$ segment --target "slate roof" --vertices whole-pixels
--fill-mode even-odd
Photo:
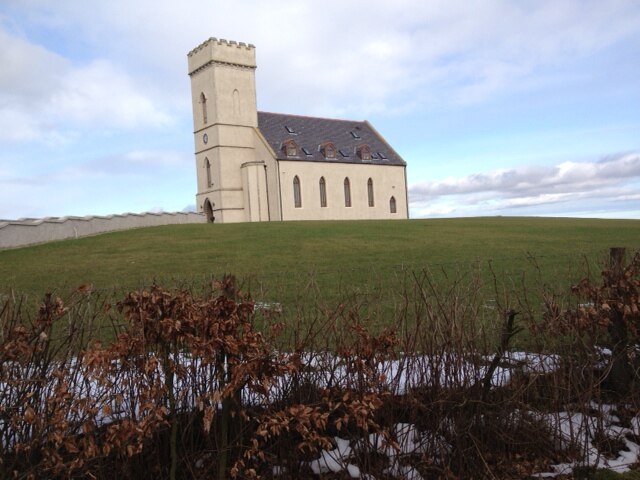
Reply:
[[[338,163],[355,163],[406,166],[405,162],[368,122],[362,121],[340,120],[265,112],[258,112],[258,128],[276,154],[278,160],[293,160]],[[324,158],[320,146],[328,141],[332,142],[337,151],[335,158]],[[283,148],[284,143],[288,140],[293,140],[298,148],[298,156],[287,156]],[[371,150],[371,161],[363,160],[357,154],[357,147],[367,144]]]

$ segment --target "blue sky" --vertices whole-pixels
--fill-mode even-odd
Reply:
[[[493,215],[537,215],[624,218],[640,218],[640,4],[637,0],[439,1],[410,0],[382,1],[324,0],[321,5],[311,0],[231,1],[210,0],[160,1],[0,0],[0,219],[186,209],[194,205],[195,183],[189,80],[186,71],[186,53],[210,36],[256,44],[258,108],[265,111],[369,120],[406,160],[412,218]]]

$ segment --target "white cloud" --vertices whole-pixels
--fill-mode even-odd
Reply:
[[[1,67],[0,72],[0,141],[16,142],[37,139],[40,132],[37,117],[43,102],[47,103],[47,98],[50,91],[59,88],[59,77],[65,68],[65,60],[40,46],[32,44],[23,39],[11,35],[3,30],[0,23],[0,63]]]
[[[141,86],[136,86],[126,73],[121,71],[107,60],[96,60],[86,65],[69,69],[62,78],[60,89],[52,93],[46,114],[68,123],[123,129],[133,128],[141,126],[161,126],[169,123],[169,115],[158,110],[152,98],[143,92]]]
[[[189,172],[193,161],[191,156],[182,152],[163,150],[134,150],[98,158],[80,163],[75,163],[60,169],[52,174],[41,175],[42,182],[63,182],[73,179],[78,182],[83,182],[89,184],[99,181],[104,182],[106,178],[115,187],[124,176],[144,183],[151,182],[170,182],[173,175],[184,172]]]
[[[73,139],[79,130],[100,128],[117,130],[144,127],[156,127],[169,124],[170,118],[161,105],[127,74],[106,59],[97,59],[77,65],[55,53],[5,31],[0,23],[0,63],[3,67],[0,71],[0,140],[11,143],[37,140],[49,144],[58,144]]]
[[[478,3],[402,1],[398,2],[373,2],[359,11],[336,0],[319,9],[302,2],[308,9],[304,16],[306,21],[288,23],[283,36],[297,38],[283,49],[259,50],[261,56],[268,55],[261,74],[275,96],[274,103],[285,104],[311,90],[314,100],[313,105],[302,107],[317,110],[366,112],[372,103],[385,111],[419,109],[427,104],[475,103],[538,84],[529,80],[545,68],[552,67],[562,70],[563,65],[605,49],[640,31],[640,13],[631,2],[552,2],[520,3],[496,1]],[[287,74],[290,70],[295,72],[293,78]]]
[[[124,161],[134,165],[140,165],[144,167],[148,166],[153,167],[163,166],[168,167],[178,167],[186,165],[184,164],[191,165],[192,160],[190,156],[186,157],[184,153],[180,152],[157,150],[159,151],[145,150],[135,150],[124,155]]]
[[[193,186],[192,157],[181,152],[157,150],[133,150],[128,152],[60,166],[47,171],[32,169],[23,170],[18,166],[0,165],[0,218],[32,217],[118,213],[128,211],[142,211],[157,210],[176,211],[182,209],[186,202],[193,197]]]
[[[150,170],[192,172],[192,152],[168,140],[171,130],[190,132],[189,80],[186,71],[186,52],[210,36],[254,43],[257,47],[258,104],[261,109],[291,113],[366,118],[373,114],[396,115],[402,123],[405,112],[449,110],[456,112],[459,105],[489,103],[502,97],[533,90],[552,93],[550,88],[584,74],[574,68],[577,61],[594,58],[602,52],[614,56],[627,45],[639,43],[640,11],[636,0],[542,0],[537,2],[442,0],[373,0],[365,4],[354,0],[326,0],[321,6],[314,0],[289,0],[226,2],[219,0],[192,0],[173,2],[114,0],[107,2],[80,0],[4,0],[0,9],[0,162],[47,162],[48,179],[57,178],[66,186],[79,189],[83,179],[100,177],[105,184],[133,176],[157,184],[165,177],[148,175]],[[552,167],[530,165],[412,185],[412,210],[435,215],[473,214],[523,209],[535,204],[552,206],[594,198],[595,190],[605,191],[617,202],[632,202],[637,193],[637,153],[593,162],[565,162]],[[62,193],[19,189],[3,184],[0,205],[11,205],[15,212],[34,198],[56,197],[58,214],[63,213]],[[82,137],[92,150],[109,143],[98,162],[86,158],[95,151],[75,151],[70,147]],[[139,137],[119,135],[139,129],[158,129],[164,134],[160,143],[147,132]],[[191,200],[193,184],[186,186],[180,206]],[[600,151],[631,149],[639,145],[623,143]],[[34,140],[40,143],[37,153],[26,151]],[[91,183],[87,182],[83,198],[92,198]],[[33,185],[36,177],[21,175],[22,181]],[[23,200],[9,202],[8,193]],[[625,57],[612,64],[628,62]]]
[[[37,138],[38,134],[37,126],[33,122],[30,116],[23,110],[15,107],[0,106],[0,142],[21,142],[31,140]]]
[[[6,106],[13,99],[17,98],[30,106],[34,106],[47,96],[48,90],[58,88],[60,74],[65,70],[67,62],[63,58],[41,46],[33,44],[24,39],[9,33],[2,28],[2,23],[0,23],[0,61],[3,67],[0,71],[0,89],[2,93],[0,105]]]
[[[522,166],[507,170],[501,170],[429,182],[419,182],[409,187],[410,204],[415,213],[420,216],[438,216],[463,212],[467,214],[495,214],[501,211],[521,209],[528,207],[547,205],[557,205],[579,201],[588,202],[598,199],[608,202],[626,203],[630,205],[640,197],[640,153],[634,152],[607,157],[597,161],[587,162],[566,161],[554,166]]]
[[[312,0],[244,1],[240,3],[205,0],[159,3],[151,0],[95,2],[88,9],[86,1],[72,0],[62,2],[22,0],[20,5],[31,5],[31,22],[82,36],[83,40],[108,56],[117,56],[121,63],[110,68],[135,72],[136,79],[165,89],[167,101],[181,98],[185,77],[186,52],[208,37],[213,36],[254,43],[258,48],[259,104],[268,110],[337,115],[366,115],[377,112],[402,112],[434,103],[475,103],[522,88],[535,88],[545,82],[530,80],[550,65],[559,69],[578,58],[587,57],[640,32],[640,13],[635,0],[513,2],[506,0],[491,0],[484,2],[402,0],[398,1],[372,0],[365,5],[358,1],[326,0],[321,7]],[[114,118],[131,118],[120,111]],[[140,109],[149,107],[142,102]]]

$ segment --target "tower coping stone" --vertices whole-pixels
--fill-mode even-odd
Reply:
[[[211,37],[196,47],[188,53],[188,67],[190,76],[196,71],[213,63],[252,68],[256,68],[255,49],[255,45]]]

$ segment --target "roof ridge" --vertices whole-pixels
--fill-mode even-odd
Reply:
[[[307,115],[293,114],[274,112],[258,111],[259,114],[262,113],[273,115],[278,115],[296,117],[301,118],[314,119],[334,121],[337,121],[349,123],[365,123],[367,120],[355,120],[343,119],[327,117],[323,117]]]

